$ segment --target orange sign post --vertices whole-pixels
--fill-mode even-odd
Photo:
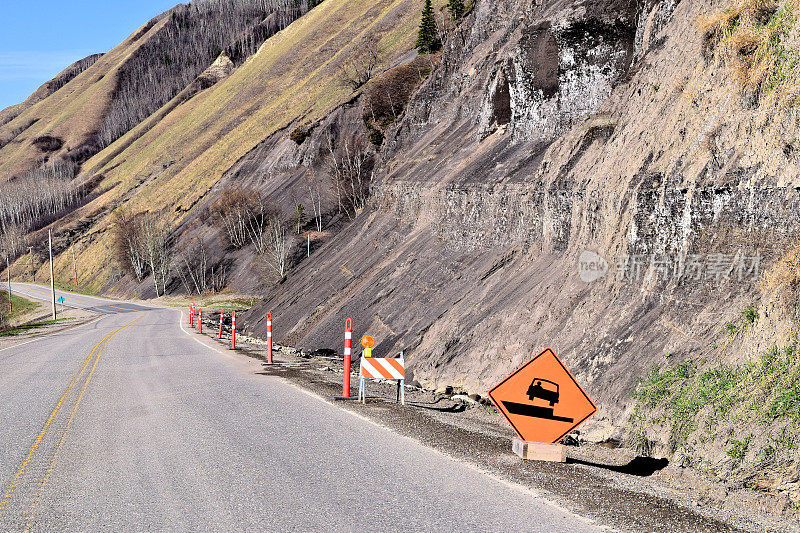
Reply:
[[[548,348],[503,380],[489,392],[489,396],[520,437],[513,442],[513,450],[522,457],[546,460],[565,461],[566,450],[558,442],[596,412],[596,406],[559,359],[552,349]]]

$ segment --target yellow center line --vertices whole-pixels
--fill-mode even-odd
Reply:
[[[132,324],[144,316],[144,312],[140,316],[128,323],[118,328],[107,335],[99,342],[94,347],[90,353],[84,360],[80,368],[73,377],[67,388],[60,398],[28,452],[20,467],[16,473],[0,504],[0,516],[2,516],[4,510],[22,479],[29,464],[35,455],[50,426],[60,411],[66,399],[85,371],[93,356],[97,353],[99,358],[99,354],[98,350],[109,340],[118,333]],[[97,359],[84,386],[84,391],[97,363]],[[77,401],[79,403],[83,393],[83,390]],[[73,410],[77,408],[77,404]]]
[[[111,305],[109,307],[122,310],[129,311],[137,311],[136,309],[132,309],[120,307],[115,306]]]
[[[92,378],[99,361],[103,349],[109,342],[105,342],[99,350],[94,360],[94,363],[84,383],[76,401],[71,411],[65,426],[62,431],[51,461],[48,467],[44,477],[40,483],[37,493],[29,509],[29,517],[25,532],[29,531],[32,526],[36,508],[46,485],[53,471],[67,434],[73,420],[87,388]],[[135,319],[114,332],[108,339],[109,340],[119,332],[131,325],[144,316],[143,313]]]

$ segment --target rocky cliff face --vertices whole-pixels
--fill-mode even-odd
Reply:
[[[745,358],[750,348],[731,346],[724,354],[710,352],[725,323],[759,298],[758,274],[784,253],[798,228],[796,164],[790,135],[764,107],[743,108],[739,90],[727,69],[702,59],[703,37],[694,24],[698,16],[716,8],[701,1],[677,2],[480,2],[446,41],[441,64],[419,90],[385,144],[374,183],[373,209],[314,255],[248,317],[251,332],[263,327],[260,317],[271,308],[285,340],[310,348],[339,346],[344,317],[352,315],[360,332],[371,331],[378,339],[378,352],[406,351],[415,379],[429,387],[450,384],[480,393],[544,347],[554,347],[601,407],[592,424],[596,436],[617,434],[625,422],[634,386],[653,364],[701,356],[734,360]],[[593,273],[581,272],[580,258],[596,259]]]

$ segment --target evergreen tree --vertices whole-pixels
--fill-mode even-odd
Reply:
[[[433,9],[432,0],[426,0],[423,9],[416,43],[416,47],[420,53],[431,53],[437,51],[440,45],[437,34],[436,27],[436,23]]]
[[[453,19],[453,20],[457,20],[463,16],[465,12],[465,6],[463,0],[448,0],[447,7]]]

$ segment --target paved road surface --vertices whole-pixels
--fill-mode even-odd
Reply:
[[[497,480],[325,402],[278,379],[254,374],[257,363],[204,344],[181,328],[181,312],[64,293],[67,304],[101,312],[99,319],[83,326],[0,351],[0,531],[218,531],[241,530],[302,531],[597,531],[592,523],[556,507],[525,490]],[[17,284],[12,289],[21,295],[47,297],[38,286]]]

